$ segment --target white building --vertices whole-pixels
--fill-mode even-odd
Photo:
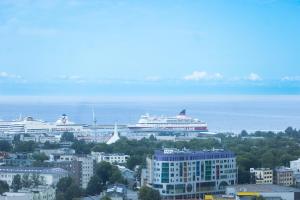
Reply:
[[[56,193],[54,188],[53,187],[39,186],[40,187],[25,189],[20,190],[17,192],[6,192],[2,195],[4,196],[0,196],[0,200],[55,200],[55,195]]]
[[[60,157],[60,161],[70,161],[75,160],[80,162],[81,164],[81,179],[80,184],[82,188],[86,188],[90,180],[94,173],[94,160],[91,156],[83,155],[82,156],[76,155],[61,155]]]
[[[252,182],[256,184],[272,184],[273,182],[273,170],[268,168],[261,168],[253,169],[255,168],[250,168],[250,173]]]
[[[55,186],[61,178],[69,176],[67,171],[60,168],[53,168],[33,167],[21,167],[23,168],[17,167],[5,167],[1,166],[0,169],[0,180],[5,181],[11,186],[14,176],[19,174],[21,177],[26,174],[27,175],[31,175],[35,174],[39,175],[40,181],[45,185],[51,185]]]
[[[299,160],[296,160],[290,161],[290,168],[295,172],[300,172],[300,158],[297,159]]]
[[[130,156],[125,154],[120,153],[116,154],[109,154],[102,152],[91,152],[92,157],[94,158],[97,163],[104,161],[108,162],[112,164],[125,164]]]
[[[237,177],[236,158],[232,152],[222,150],[202,151],[194,151],[171,149],[166,149],[163,151],[156,151],[152,157],[147,158],[147,176],[146,181],[147,185],[159,191],[163,199],[198,199],[203,198],[204,194],[211,194],[225,191],[225,186],[236,184]]]

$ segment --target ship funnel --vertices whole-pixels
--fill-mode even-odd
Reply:
[[[181,115],[186,115],[186,110],[185,109],[183,110],[178,114]]]

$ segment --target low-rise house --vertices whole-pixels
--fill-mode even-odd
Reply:
[[[274,171],[274,184],[286,186],[290,186],[294,184],[293,171],[291,168],[285,167],[276,167]]]
[[[250,168],[250,183],[257,184],[273,184],[273,170],[269,168],[261,168],[253,169],[255,168]]]

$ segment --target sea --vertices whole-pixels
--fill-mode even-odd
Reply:
[[[42,120],[52,122],[56,121],[62,114],[67,114],[70,121],[77,123],[89,124],[93,124],[93,112],[98,124],[135,124],[139,119],[141,115],[148,113],[152,115],[175,116],[182,110],[186,109],[187,115],[201,120],[207,122],[210,132],[227,132],[238,133],[244,130],[249,132],[260,131],[283,131],[290,126],[300,129],[300,96],[235,96],[175,97],[160,97],[124,98],[120,97],[106,98],[97,97],[79,98],[75,97],[63,98],[58,97],[54,98],[38,97],[33,98],[27,97],[13,97],[0,99],[0,120],[7,120],[17,119],[21,117],[30,116]]]

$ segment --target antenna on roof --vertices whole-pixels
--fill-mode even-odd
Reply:
[[[92,112],[93,122],[94,126],[96,126],[97,122],[95,115],[94,108],[93,106]]]

